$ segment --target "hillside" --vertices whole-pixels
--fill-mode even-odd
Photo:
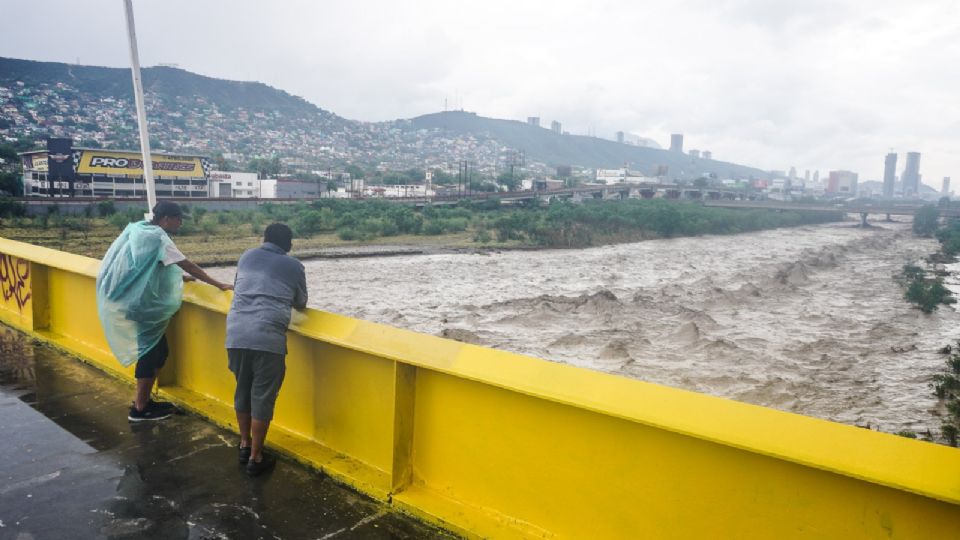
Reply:
[[[242,82],[217,79],[170,67],[149,67],[142,70],[152,148],[161,151],[211,155],[222,154],[233,163],[222,166],[244,167],[252,158],[277,156],[288,173],[306,172],[356,164],[368,170],[395,171],[434,168],[456,171],[458,160],[471,160],[482,174],[491,175],[502,169],[511,152],[523,151],[528,171],[548,172],[557,165],[613,168],[628,165],[631,169],[652,175],[658,166],[669,166],[669,177],[692,178],[711,173],[721,177],[765,177],[765,172],[743,166],[695,158],[658,149],[626,145],[591,137],[558,134],[520,122],[487,118],[464,112],[446,112],[390,122],[369,123],[347,120],[291,94],[258,82]],[[70,137],[83,146],[123,149],[139,147],[130,69],[100,67],[0,58],[0,141],[18,141],[19,146],[41,145],[46,136]]]
[[[145,92],[173,101],[200,96],[206,101],[223,109],[273,110],[291,114],[312,114],[323,113],[321,109],[303,99],[258,82],[242,82],[217,79],[195,74],[181,69],[160,66],[142,68],[142,76]],[[107,97],[124,100],[133,99],[130,69],[75,65],[60,63],[31,61],[0,57],[0,86],[10,87],[18,80],[35,87],[46,83],[59,82],[69,85],[81,92],[102,98]]]
[[[527,160],[540,161],[552,166],[569,164],[589,168],[618,168],[627,165],[630,169],[653,175],[659,165],[669,166],[669,175],[687,178],[693,178],[712,173],[720,177],[745,177],[766,178],[768,173],[761,170],[736,164],[713,160],[708,160],[666,150],[629,145],[594,137],[556,133],[548,129],[527,124],[523,122],[482,117],[470,112],[452,111],[425,115],[409,120],[408,129],[435,131],[449,136],[469,134],[477,137],[493,139],[510,148],[523,149]]]

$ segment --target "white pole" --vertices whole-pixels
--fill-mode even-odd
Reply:
[[[132,4],[132,0],[124,0],[129,46],[130,50],[131,66],[141,146],[145,188],[146,186],[148,208],[144,218],[149,221],[153,218],[152,210],[156,203],[156,198],[147,121],[146,117],[142,84]]]

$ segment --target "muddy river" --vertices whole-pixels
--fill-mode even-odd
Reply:
[[[938,249],[935,241],[913,238],[908,223],[879,223],[875,228],[861,229],[849,222],[736,235],[672,239],[578,250],[426,255],[306,261],[311,307],[666,385],[885,431],[938,429],[940,422],[930,411],[937,406],[928,382],[945,360],[935,350],[960,338],[960,315],[950,306],[927,316],[906,303],[892,275]],[[233,269],[214,269],[219,278],[231,278]]]

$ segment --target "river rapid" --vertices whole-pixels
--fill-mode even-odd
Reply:
[[[866,230],[846,222],[733,235],[657,240],[578,250],[511,251],[486,254],[445,254],[305,261],[311,307],[647,381],[884,431],[940,431],[930,380],[946,359],[935,350],[960,338],[960,315],[950,306],[927,316],[903,300],[903,290],[892,280],[905,264],[914,263],[939,249],[935,240],[913,238],[909,223],[880,223]],[[233,268],[213,269],[218,278],[232,279]]]

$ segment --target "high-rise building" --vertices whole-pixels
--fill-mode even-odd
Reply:
[[[700,150],[692,149],[688,152],[691,157],[698,158],[699,158],[701,154]]]
[[[812,180],[814,184],[818,184],[819,182],[819,172],[820,171],[816,170],[813,175],[813,180]]]
[[[670,151],[682,153],[683,151],[683,134],[671,134]]]
[[[556,121],[552,121],[551,124],[551,129],[554,133],[561,134],[562,132],[562,126],[560,122]]]
[[[712,160],[712,151],[707,150],[703,150],[701,156],[702,154],[702,158],[708,160]]]
[[[921,179],[919,171],[920,159],[920,152],[908,152],[906,156],[906,163],[903,171],[901,175],[901,179],[903,186],[903,193],[905,197],[909,197],[916,196],[919,192],[919,188]]]
[[[809,183],[811,178],[810,170],[808,168],[806,171],[805,169],[804,180],[805,184]]]
[[[791,180],[796,179],[796,167],[792,166],[791,166],[789,170],[788,178]]]
[[[528,117],[527,119],[527,123],[535,127],[539,127],[540,125],[540,118],[538,117]]]
[[[623,131],[620,131],[616,132],[616,138],[617,142],[622,144],[624,143],[625,135]]]
[[[855,195],[857,192],[858,174],[850,171],[830,171],[825,193]]]
[[[950,192],[950,177],[945,177],[944,176],[942,185],[941,194],[943,196],[949,196]]]
[[[886,155],[885,160],[883,183],[883,196],[886,198],[892,198],[894,195],[896,178],[895,173],[897,154],[893,152],[891,152]]]

